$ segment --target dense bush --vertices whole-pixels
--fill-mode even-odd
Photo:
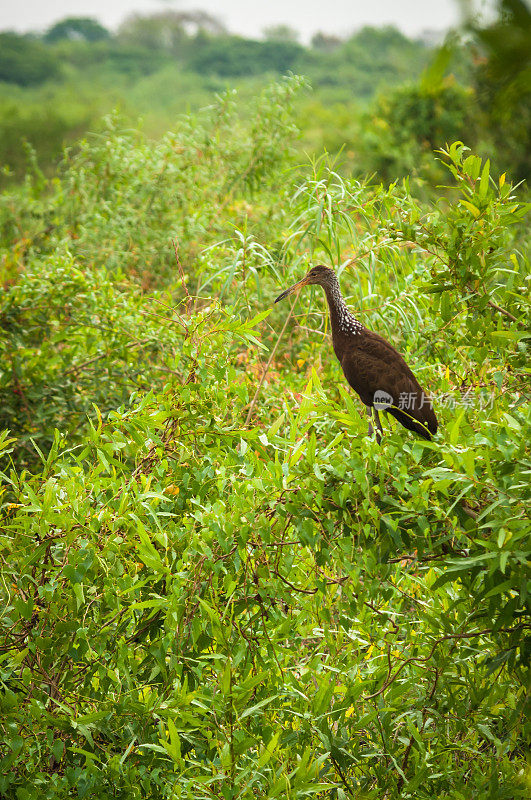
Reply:
[[[87,42],[95,42],[110,38],[110,32],[96,20],[92,18],[73,17],[64,19],[50,27],[45,35],[44,40],[49,43],[54,43],[63,39],[72,40],[83,40]]]
[[[262,42],[234,37],[213,39],[193,51],[187,65],[192,69],[202,74],[211,73],[227,77],[235,77],[262,74],[269,71],[284,74],[290,70],[296,69],[297,61],[304,49],[295,42],[270,40]]]
[[[303,53],[298,66],[299,71],[308,76],[314,86],[324,92],[326,98],[344,102],[373,98],[376,93],[392,86],[416,79],[433,56],[433,52],[422,43],[410,40],[393,27],[376,28],[364,27],[337,46],[324,50],[317,46]]]
[[[95,403],[105,414],[127,400],[133,387],[148,389],[145,375],[155,352],[160,349],[160,332],[131,292],[117,286],[118,274],[111,279],[107,270],[82,270],[69,253],[58,250],[57,255],[33,262],[32,266],[10,290],[4,294],[0,310],[0,325],[3,335],[0,350],[3,363],[0,382],[2,401],[0,428],[7,428],[16,435],[22,463],[35,454],[35,446],[46,451],[51,447],[54,427],[74,435]]]
[[[40,42],[28,36],[22,36],[12,32],[1,32],[0,37],[0,80],[22,86],[29,86],[42,83],[53,78],[57,78],[60,73],[59,63],[54,54]]]
[[[2,444],[0,675],[0,794],[6,797],[284,798],[513,798],[526,796],[525,757],[529,643],[527,454],[529,410],[524,401],[526,296],[521,289],[529,273],[521,205],[506,175],[491,177],[490,167],[457,143],[438,155],[449,166],[454,185],[439,200],[417,201],[405,184],[372,187],[339,177],[323,160],[300,169],[289,147],[296,135],[289,107],[299,82],[295,78],[270,88],[241,116],[233,95],[221,97],[208,112],[183,122],[157,146],[111,119],[104,135],[87,140],[50,187],[37,175],[2,199],[2,405],[7,408]],[[364,321],[396,343],[434,394],[442,431],[432,443],[416,440],[401,428],[388,430],[382,448],[366,436],[366,422],[332,356],[322,298],[309,292],[289,307],[270,306],[277,292],[318,260],[337,266],[345,292]]]
[[[61,158],[65,145],[72,144],[76,137],[80,136],[92,122],[95,128],[99,123],[97,115],[98,105],[88,106],[78,98],[63,97],[61,102],[56,102],[49,105],[37,104],[22,104],[13,99],[5,102],[0,102],[1,129],[0,152],[0,163],[4,174],[0,176],[0,184],[11,184],[22,179],[32,163],[40,163],[46,165],[48,173],[52,164],[57,164]]]
[[[237,80],[247,95],[257,92],[257,79],[264,83],[270,73],[304,72],[321,93],[319,107],[323,113],[336,101],[371,96],[385,83],[396,84],[416,77],[428,57],[427,48],[402,36],[395,30],[366,29],[351,37],[335,53],[304,47],[286,38],[257,41],[229,35],[218,20],[203,12],[167,12],[144,16],[136,15],[125,21],[116,36],[109,36],[88,18],[68,18],[55,24],[41,40],[6,33],[4,45],[0,50],[0,79],[9,82],[0,87],[0,101],[5,111],[0,120],[0,166],[8,165],[17,180],[21,177],[22,149],[17,141],[25,135],[37,153],[41,167],[46,171],[56,166],[62,145],[70,143],[82,130],[93,130],[100,115],[118,108],[137,124],[138,115],[147,118],[149,132],[159,135],[173,125],[176,112],[197,109],[211,101],[212,92],[226,90],[226,79]],[[7,110],[14,102],[19,108],[13,122]],[[346,139],[347,131],[339,130],[339,149]],[[30,87],[43,81],[47,82],[40,93]],[[322,124],[319,130],[321,146],[327,131]],[[29,87],[22,93],[13,91],[17,85]]]
[[[427,169],[433,169],[432,151],[444,143],[460,139],[472,143],[478,138],[474,126],[474,93],[451,83],[438,85],[435,89],[421,85],[400,87],[382,94],[363,118],[363,135],[356,148],[362,169],[375,172],[384,179],[390,181],[395,177],[413,173],[426,174]]]
[[[258,97],[244,122],[230,94],[197,117],[182,120],[179,128],[155,145],[134,131],[117,129],[117,118],[109,118],[105,132],[81,143],[76,154],[65,162],[61,180],[55,182],[55,191],[49,196],[42,174],[28,180],[25,191],[3,196],[0,226],[4,239],[4,281],[11,284],[0,301],[1,354],[0,393],[2,400],[0,424],[16,432],[25,464],[29,439],[33,439],[46,450],[55,427],[75,432],[95,402],[104,413],[124,402],[133,390],[151,385],[146,364],[162,346],[162,334],[157,330],[157,309],[152,319],[137,293],[140,288],[171,285],[179,271],[170,240],[179,244],[178,260],[184,267],[192,293],[215,280],[204,247],[234,234],[234,225],[243,223],[250,207],[240,199],[265,194],[270,200],[282,184],[278,169],[285,160],[290,132],[295,133],[288,111],[301,80],[293,78],[281,85],[272,85]],[[264,234],[272,220],[281,216],[274,206],[257,221],[256,230]],[[215,288],[230,284],[231,272],[222,272]],[[157,373],[160,386],[166,373]]]
[[[482,29],[473,23],[472,28],[480,55],[474,75],[475,86],[483,116],[483,124],[491,133],[495,145],[510,158],[516,177],[530,181],[531,174],[531,10],[524,0],[498,0],[498,17]]]

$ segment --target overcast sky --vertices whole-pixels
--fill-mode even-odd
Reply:
[[[343,36],[364,25],[394,24],[409,35],[415,35],[424,30],[441,30],[457,25],[460,19],[460,0],[264,0],[174,0],[80,0],[0,0],[0,29],[12,29],[22,32],[45,29],[55,22],[67,16],[87,16],[96,18],[107,27],[115,29],[126,16],[134,12],[150,13],[170,8],[181,10],[202,9],[219,17],[230,31],[249,36],[259,36],[265,27],[277,24],[287,24],[301,32],[302,40],[307,40],[318,30]],[[476,0],[476,5],[480,5],[486,0]]]

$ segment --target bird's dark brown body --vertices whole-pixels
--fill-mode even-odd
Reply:
[[[370,413],[374,415],[381,432],[378,409],[383,409],[394,416],[402,425],[429,440],[437,430],[437,420],[429,397],[423,390],[403,358],[390,343],[361,324],[348,310],[342,297],[337,277],[331,268],[320,265],[311,269],[303,279],[280,295],[277,301],[301,286],[309,284],[318,284],[324,287],[330,312],[333,348],[349,384],[358,394]]]

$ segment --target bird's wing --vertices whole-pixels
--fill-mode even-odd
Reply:
[[[365,404],[372,405],[375,393],[383,392],[392,397],[393,404],[398,403],[400,393],[423,393],[421,388],[410,369],[406,365],[396,361],[381,360],[370,353],[362,352],[353,357],[344,357],[341,363],[346,379],[352,388],[358,393]]]
[[[403,358],[391,344],[377,334],[366,330],[362,338],[352,340],[344,350],[340,360],[346,379],[366,404],[372,404],[375,392],[382,390],[389,394],[397,401],[399,392],[423,392],[415,377]]]
[[[351,387],[355,390],[366,405],[373,405],[376,396],[385,400],[387,396],[392,407],[388,409],[404,426],[422,434],[425,426],[433,434],[437,429],[437,421],[431,405],[431,400],[428,394],[424,391],[401,355],[383,338],[369,331],[359,347],[353,345],[345,350],[340,361],[346,378]],[[419,429],[417,422],[424,427]]]

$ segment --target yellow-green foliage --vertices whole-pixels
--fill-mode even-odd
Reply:
[[[2,200],[0,391],[2,434],[0,677],[0,793],[1,797],[196,798],[422,798],[456,800],[524,797],[529,638],[527,452],[530,412],[524,401],[527,262],[521,204],[507,175],[490,175],[490,166],[457,143],[441,153],[452,187],[421,203],[404,183],[384,188],[341,178],[325,159],[301,166],[292,149],[297,134],[290,105],[300,82],[294,78],[272,85],[242,114],[232,93],[153,143],[111,118],[101,135],[88,137],[49,184],[37,170]],[[310,289],[291,305],[271,306],[274,297],[316,261],[335,265],[349,303],[363,322],[392,340],[433,393],[441,430],[433,442],[423,442],[388,421],[382,447],[367,436],[362,407],[349,393],[331,350],[323,297]]]

